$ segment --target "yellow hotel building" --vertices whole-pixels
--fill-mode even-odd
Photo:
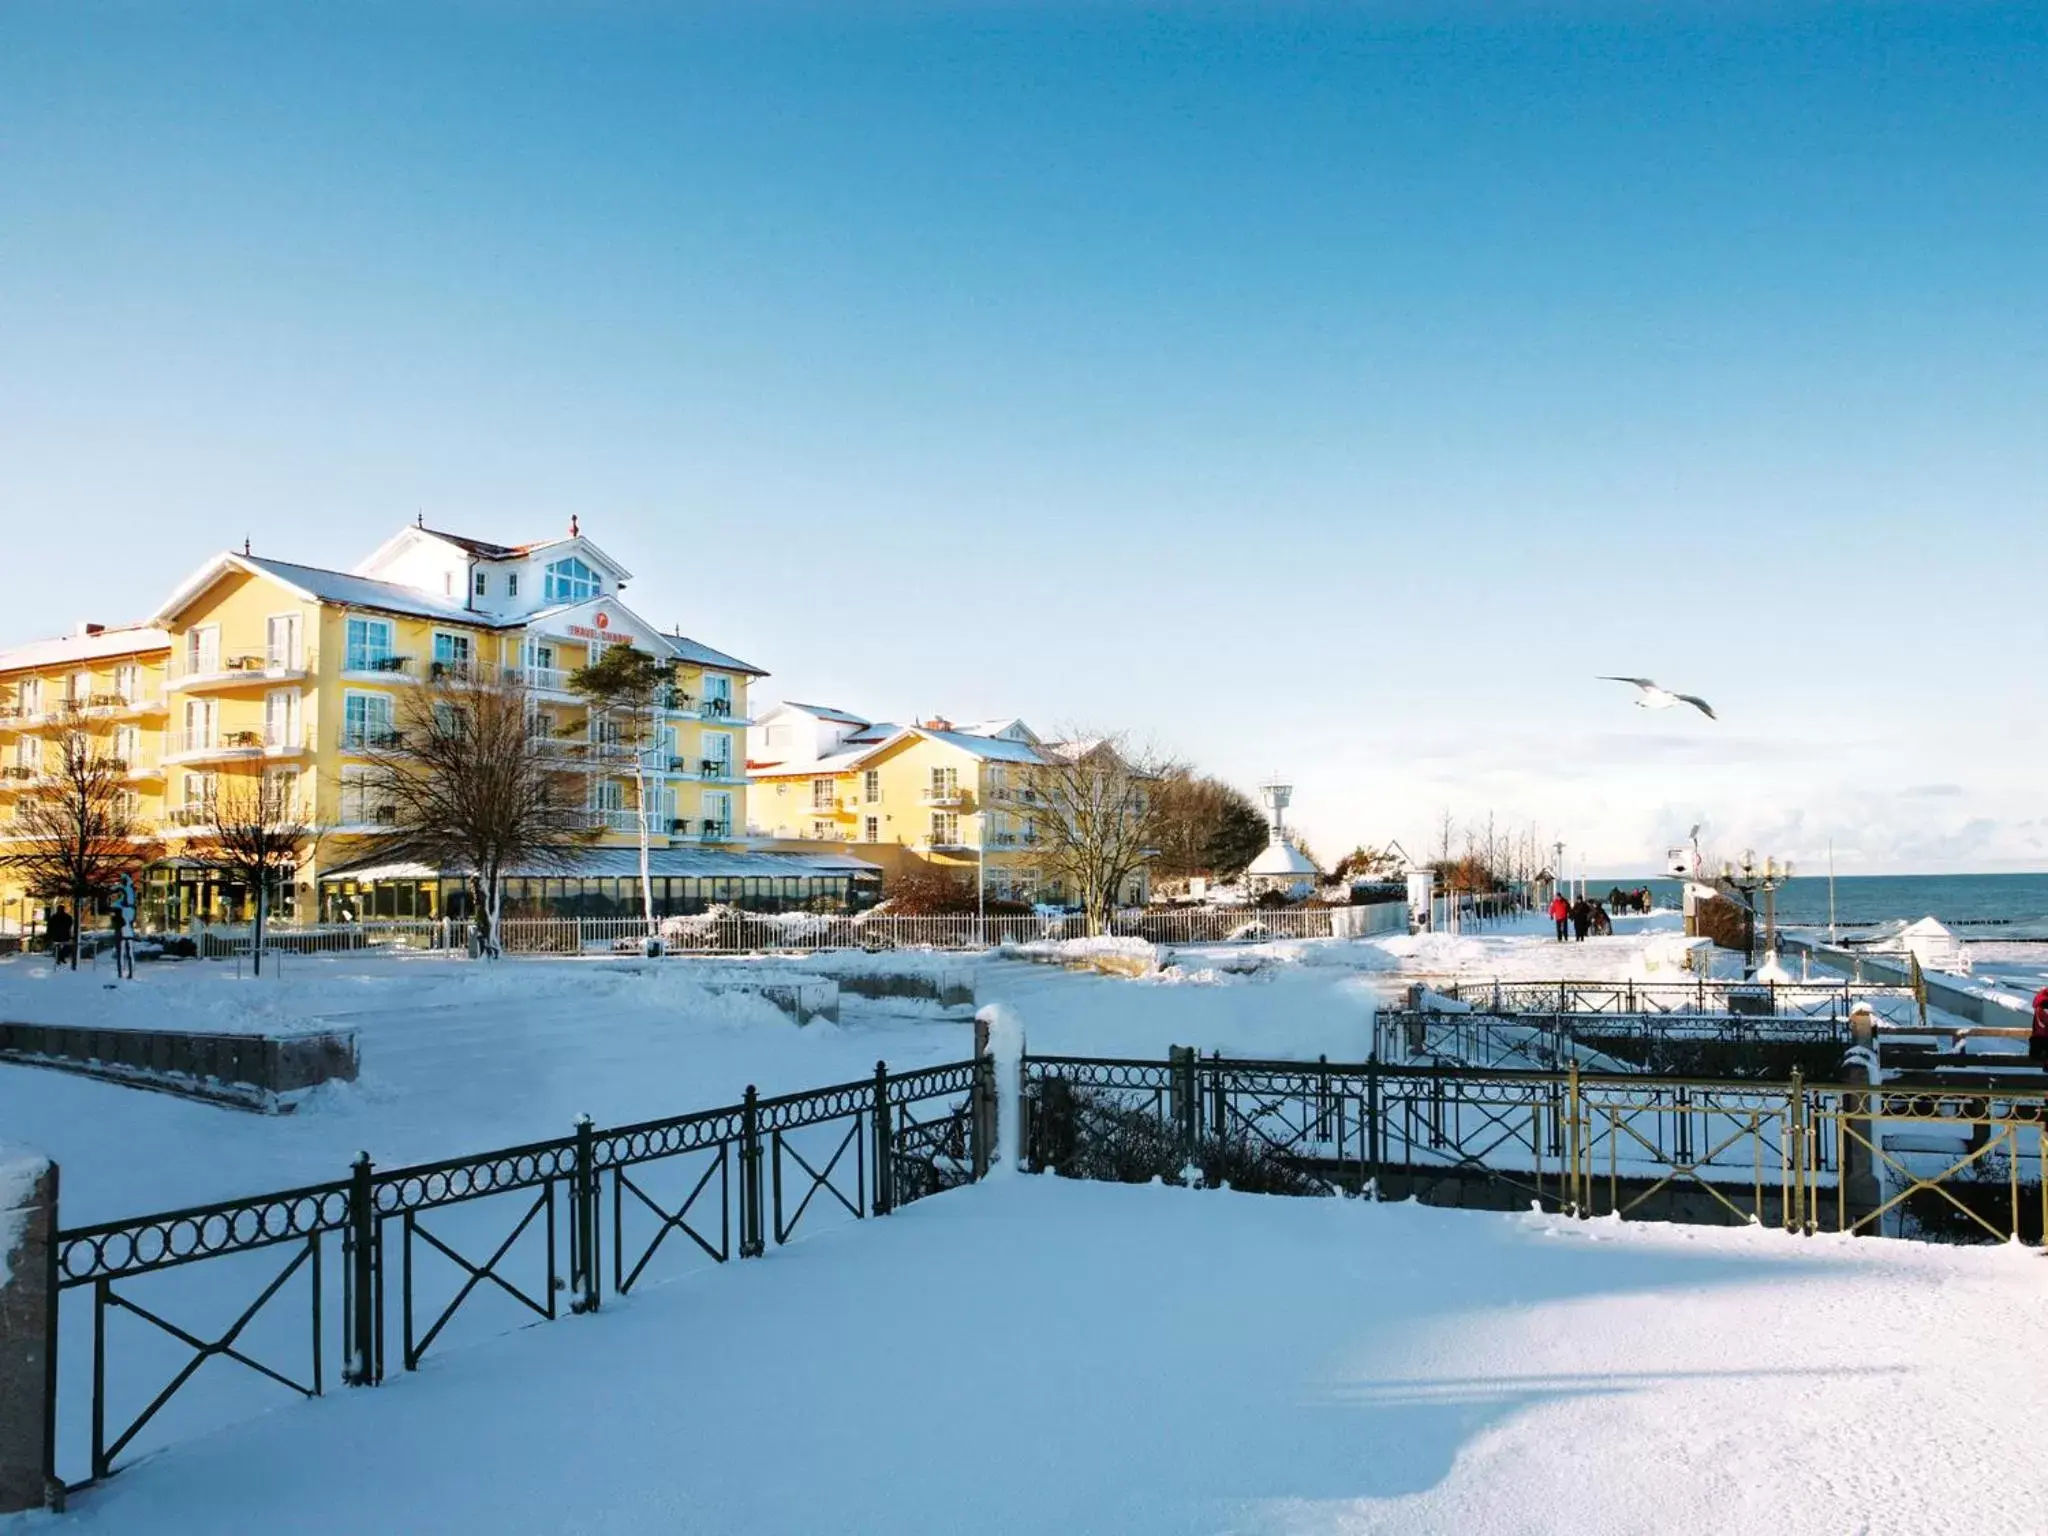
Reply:
[[[957,725],[941,718],[910,725],[871,721],[845,710],[785,701],[762,713],[747,733],[750,833],[773,847],[819,855],[842,848],[892,874],[920,867],[945,873],[971,889],[981,874],[988,898],[1023,902],[1064,900],[1058,877],[1040,868],[1040,806],[1033,776],[1056,750],[1017,718]],[[1122,896],[1127,905],[1142,905],[1149,897],[1148,875],[1140,869]]]
[[[507,885],[506,912],[598,916],[638,912],[638,808],[631,760],[567,685],[569,675],[604,645],[629,644],[676,663],[676,688],[663,711],[650,767],[656,909],[680,913],[723,902],[768,909],[852,901],[873,889],[874,867],[840,854],[814,860],[750,847],[743,747],[756,666],[644,621],[619,598],[632,574],[572,525],[567,537],[513,546],[407,526],[348,573],[223,551],[182,582],[145,626],[82,626],[76,635],[0,652],[0,847],[20,798],[34,791],[58,736],[81,729],[124,766],[140,819],[155,828],[167,854],[145,873],[142,921],[152,926],[241,917],[251,896],[179,857],[180,845],[199,832],[217,775],[273,775],[318,836],[311,858],[274,897],[285,914],[305,918],[461,916],[468,897],[455,873],[381,861],[377,847],[390,813],[379,805],[366,750],[394,738],[401,694],[445,668],[494,668],[527,689],[538,732],[564,743],[564,770],[583,776],[592,825],[603,832],[571,873],[525,871]],[[0,919],[11,927],[39,914],[45,902],[0,869]]]

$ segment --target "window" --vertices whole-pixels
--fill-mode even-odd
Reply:
[[[390,621],[351,617],[346,622],[345,670],[358,672],[393,670],[393,627]]]
[[[722,778],[730,776],[732,771],[732,736],[722,733],[705,733],[702,738],[703,765],[706,775]]]
[[[936,802],[952,800],[958,798],[958,780],[957,769],[952,767],[934,767],[930,769],[929,788],[929,798]]]
[[[705,792],[701,798],[700,804],[706,836],[723,837],[730,834],[732,815],[732,796],[725,792]]]
[[[298,815],[296,800],[297,771],[289,768],[274,768],[266,771],[263,777],[262,807],[266,816],[280,820],[296,820]]]
[[[117,665],[113,673],[113,691],[125,704],[139,701],[141,693],[139,665],[130,662]]]
[[[626,807],[625,787],[623,781],[607,778],[594,780],[590,804],[594,808],[606,811],[623,811]]]
[[[602,586],[593,570],[579,558],[571,557],[548,564],[544,574],[544,598],[551,603],[581,602],[599,595]]]
[[[812,801],[814,810],[828,812],[835,809],[835,781],[830,778],[817,778],[812,781]]]
[[[484,596],[487,592],[487,576],[484,571],[479,570],[474,573],[473,584],[473,591],[475,596]]]
[[[953,812],[933,812],[931,818],[930,841],[933,846],[956,846],[960,845],[959,820],[958,814]]]
[[[875,816],[867,816],[864,822],[864,841],[871,843],[876,843],[880,841],[880,819]]]
[[[186,773],[183,785],[183,803],[188,810],[195,811],[203,807],[213,799],[216,781],[214,773],[208,772]]]
[[[878,803],[882,800],[881,777],[879,770],[866,770],[863,776],[863,798],[869,803]]]
[[[344,697],[344,745],[353,748],[393,745],[395,740],[393,721],[393,701],[389,695],[350,693]]]
[[[202,675],[219,672],[219,627],[210,625],[192,629],[186,636],[186,667],[189,674]]]
[[[266,631],[266,668],[273,671],[296,670],[301,665],[300,652],[300,616],[296,614],[284,614],[268,617]]]
[[[732,714],[732,682],[731,677],[719,674],[707,673],[703,677],[703,689],[700,713],[705,716],[728,717]]]
[[[265,697],[265,747],[274,750],[292,749],[299,746],[300,695],[297,690],[271,690]]]
[[[187,699],[184,706],[184,728],[183,750],[189,750],[209,748],[216,745],[217,702],[210,699]]]
[[[764,733],[766,745],[773,747],[787,746],[792,739],[793,728],[784,722],[768,725]]]
[[[113,737],[113,756],[131,769],[139,763],[140,733],[135,726],[122,726],[115,731]]]
[[[79,671],[69,675],[66,681],[66,703],[70,708],[84,708],[91,697],[91,675],[89,671]]]
[[[519,576],[517,572],[507,574],[506,582],[507,596],[516,597],[519,591]]]
[[[450,675],[467,676],[472,654],[471,637],[462,634],[438,632],[433,636],[433,671],[436,676]]]
[[[444,595],[453,596],[454,576],[453,571],[446,571],[444,575]]]
[[[354,826],[389,825],[394,818],[394,813],[381,791],[381,775],[378,769],[364,765],[343,765],[340,775],[340,819],[343,825]]]
[[[40,715],[43,711],[43,680],[37,676],[25,679],[21,682],[19,700],[22,714],[31,717]]]
[[[829,841],[836,840],[837,834],[835,825],[832,821],[820,819],[813,822],[811,830],[811,839],[817,841]]]

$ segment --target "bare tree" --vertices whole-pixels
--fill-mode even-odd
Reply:
[[[161,847],[139,817],[134,796],[125,784],[129,765],[105,752],[82,726],[72,725],[44,744],[41,770],[17,799],[11,839],[0,853],[0,865],[14,874],[28,891],[47,897],[68,897],[80,939],[83,935],[86,902],[113,887],[123,874],[135,875],[161,854]],[[71,964],[77,968],[79,944],[73,942]]]
[[[204,829],[184,846],[184,855],[197,864],[253,889],[254,917],[251,948],[252,970],[260,976],[273,884],[290,880],[317,847],[317,834],[290,782],[283,776],[257,773],[218,776],[203,801]]]
[[[394,733],[355,744],[374,766],[372,789],[391,830],[382,845],[393,855],[463,875],[470,885],[474,926],[480,954],[498,956],[502,884],[508,870],[573,868],[579,849],[595,836],[579,790],[583,765],[549,734],[520,684],[463,669],[449,671],[402,695]]]
[[[1105,930],[1125,882],[1142,867],[1157,841],[1159,775],[1156,767],[1134,758],[1122,737],[1090,737],[1076,734],[1069,740],[1045,748],[1046,763],[1032,772],[1039,803],[1036,810],[1041,869],[1070,884],[1081,901],[1090,933]]]
[[[657,944],[650,871],[650,805],[649,758],[659,746],[663,712],[674,684],[674,664],[628,645],[612,645],[602,650],[590,664],[569,674],[569,689],[584,698],[606,741],[614,741],[630,755],[635,786],[640,878],[647,946],[651,952]]]

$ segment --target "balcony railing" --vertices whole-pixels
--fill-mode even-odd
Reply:
[[[734,713],[731,700],[725,697],[707,696],[698,703],[697,712],[700,718],[708,720],[721,720],[730,719]]]
[[[344,797],[340,811],[341,830],[360,828],[378,829],[395,825],[397,818],[396,808],[390,804],[376,803],[352,803]]]
[[[717,821],[707,820],[702,822],[698,834],[700,841],[712,842],[727,839],[730,835],[730,823],[726,821]]]
[[[934,786],[928,788],[921,797],[921,804],[927,807],[942,808],[951,808],[961,806],[965,801],[965,795],[957,788]]]
[[[348,673],[411,678],[414,674],[414,660],[411,656],[387,651],[359,649],[346,652],[343,670]]]
[[[394,750],[403,747],[404,733],[388,726],[357,727],[344,726],[340,738],[341,749],[350,752]]]
[[[167,666],[167,684],[173,688],[200,686],[211,683],[232,684],[302,676],[316,669],[314,652],[304,649],[294,651],[258,649],[241,652],[205,652],[195,656],[188,653],[173,654]]]
[[[694,696],[684,690],[675,688],[665,688],[657,691],[655,703],[659,709],[675,713],[694,713]]]
[[[8,764],[0,768],[0,778],[12,781],[32,781],[40,776],[40,769],[22,764]]]
[[[514,666],[505,669],[506,681],[536,691],[554,693],[567,693],[571,691],[568,685],[569,672],[565,669],[533,666]]]
[[[715,758],[700,759],[699,766],[700,776],[709,781],[727,780],[733,778],[733,767],[731,759]]]

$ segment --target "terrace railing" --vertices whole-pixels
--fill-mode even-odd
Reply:
[[[344,1383],[374,1386],[394,1359],[409,1371],[446,1344],[599,1307],[684,1264],[755,1257],[825,1223],[866,1219],[984,1175],[994,1148],[994,1075],[987,1056],[894,1075],[880,1062],[871,1078],[764,1099],[750,1086],[739,1103],[605,1130],[581,1120],[569,1136],[385,1171],[362,1155],[344,1177],[327,1183],[57,1231],[53,1254],[60,1315],[51,1376],[51,1475],[72,1489],[106,1477],[152,1446],[260,1411],[281,1392],[310,1398],[328,1390],[335,1345]],[[207,1393],[187,1391],[207,1363],[219,1362]],[[69,1365],[75,1349],[86,1351],[87,1369]]]
[[[1025,1059],[1024,1142],[1032,1166],[1113,1178],[1178,1178],[1184,1168],[1276,1166],[1289,1177],[1373,1197],[1505,1209],[1530,1205],[1582,1216],[1614,1214],[1690,1222],[1761,1224],[1802,1231],[2040,1243],[2048,1218],[2048,1090],[2032,1087],[1892,1091],[1841,1083],[1700,1079],[1562,1071],[1226,1060],[1177,1049],[1165,1062],[1036,1056]]]

